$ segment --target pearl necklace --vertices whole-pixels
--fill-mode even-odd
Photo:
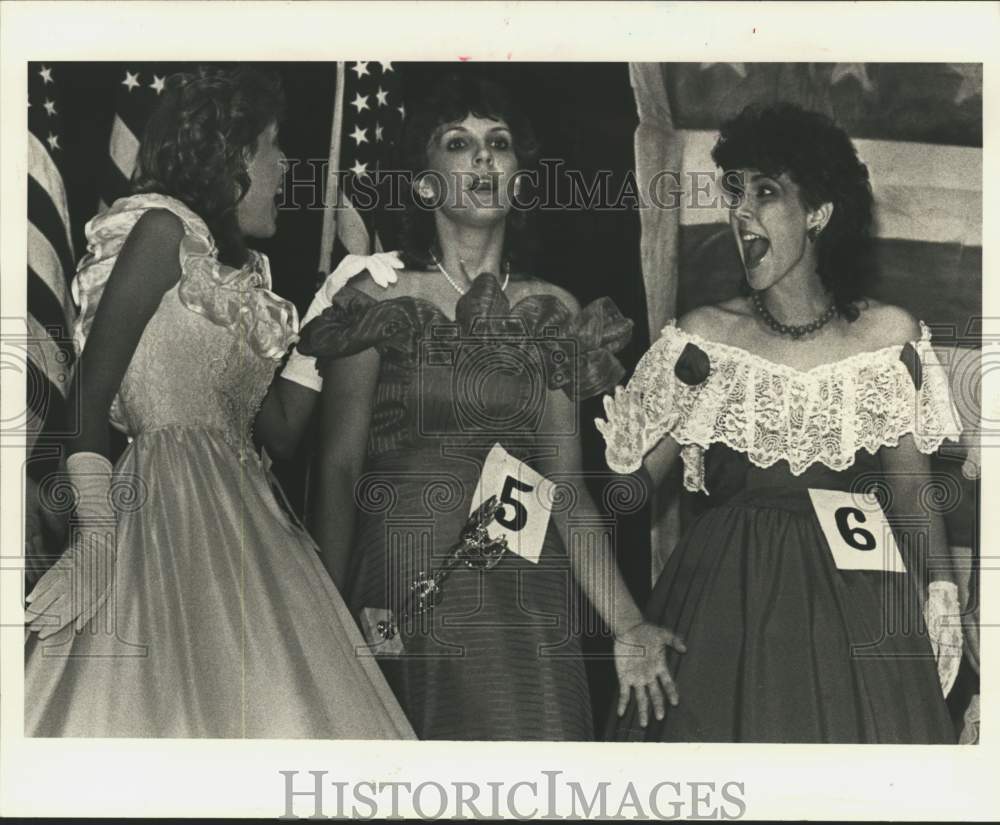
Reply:
[[[431,252],[431,257],[437,268],[446,279],[451,286],[461,295],[465,294],[466,290],[451,277],[433,252]],[[508,285],[510,278],[510,265],[508,261],[504,263],[505,278],[501,288],[504,292]],[[460,264],[465,271],[465,262],[460,259]]]
[[[795,340],[807,334],[817,331],[827,324],[836,315],[836,305],[834,300],[823,313],[811,322],[801,325],[787,325],[780,322],[768,311],[759,292],[754,292],[751,296],[751,301],[754,308],[768,326],[778,334],[788,336]]]

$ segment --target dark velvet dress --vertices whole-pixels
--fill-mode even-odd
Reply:
[[[389,608],[400,617],[407,587],[420,573],[440,568],[466,521],[485,457],[496,443],[530,467],[552,454],[552,437],[545,432],[545,407],[555,390],[583,399],[614,386],[624,373],[613,354],[629,340],[631,327],[609,300],[594,302],[574,317],[555,296],[532,296],[511,307],[494,276],[483,273],[457,304],[455,323],[426,300],[404,297],[378,302],[349,287],[338,293],[332,307],[303,330],[299,351],[323,359],[348,356],[373,347],[380,353],[380,372],[372,411],[365,471],[356,488],[357,515],[349,604],[364,627],[366,608]],[[551,519],[537,565],[509,551],[492,570],[456,569],[443,584],[443,599],[431,612],[401,627],[402,651],[377,658],[420,739],[592,740],[591,704],[575,620],[580,598],[561,539]]]
[[[645,611],[649,619],[681,633],[687,653],[667,652],[681,704],[641,729],[633,699],[623,719],[609,719],[609,738],[677,742],[953,743],[955,736],[920,613],[916,554],[892,524],[907,571],[846,569],[838,565],[809,491],[886,491],[879,451],[911,432],[920,450],[930,452],[959,430],[943,374],[929,343],[929,335],[907,347],[891,347],[804,372],[776,365],[738,349],[717,344],[671,327],[642,361],[607,431],[610,463],[617,471],[634,471],[642,457],[667,431],[682,445],[686,489],[696,492],[696,513],[660,575]],[[641,415],[631,438],[620,414],[630,406]]]

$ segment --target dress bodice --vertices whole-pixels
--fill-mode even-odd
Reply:
[[[680,445],[686,489],[714,494],[705,477],[732,478],[733,473],[718,472],[719,462],[732,464],[737,453],[746,469],[742,486],[773,483],[801,488],[817,486],[819,475],[828,479],[841,473],[859,474],[883,447],[895,447],[903,436],[911,435],[917,448],[926,454],[936,451],[945,439],[957,440],[962,428],[950,394],[947,377],[931,345],[929,328],[922,324],[919,340],[858,354],[804,371],[773,362],[742,349],[708,340],[680,329],[672,321],[642,359],[626,389],[618,388],[602,430],[607,441],[607,463],[618,472],[635,472],[645,455],[668,434]],[[715,473],[706,459],[714,454]]]
[[[633,326],[608,299],[597,300],[575,315],[553,295],[532,295],[511,306],[495,277],[483,272],[457,304],[454,322],[430,301],[407,296],[379,302],[349,287],[337,294],[331,307],[303,329],[298,351],[316,357],[319,367],[328,359],[349,356],[373,347],[380,353],[380,372],[369,429],[368,456],[465,440],[481,443],[503,439],[505,446],[535,440],[546,434],[546,399],[549,391],[562,390],[574,399],[590,397],[620,381],[625,372],[613,354],[628,342]]]
[[[110,411],[111,423],[131,437],[166,426],[179,425],[214,429],[236,449],[249,445],[251,425],[283,352],[294,341],[297,319],[294,307],[270,291],[270,271],[265,257],[252,252],[249,264],[239,270],[221,265],[209,231],[201,219],[176,200],[159,195],[139,195],[117,201],[110,210],[87,224],[88,252],[73,283],[73,291],[82,309],[74,331],[77,347],[82,351],[104,288],[122,245],[141,215],[152,208],[165,208],[181,218],[185,232],[180,249],[181,276],[179,282],[166,292],[142,334]]]

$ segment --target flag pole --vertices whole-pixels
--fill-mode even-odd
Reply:
[[[344,106],[344,92],[346,72],[346,62],[338,61],[336,65],[336,85],[334,95],[334,108],[328,160],[327,176],[324,197],[324,214],[319,257],[318,271],[324,273],[329,270],[336,236],[336,208],[340,197],[339,182],[339,173]]]

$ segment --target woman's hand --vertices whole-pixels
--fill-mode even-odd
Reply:
[[[631,692],[634,688],[640,724],[644,728],[648,724],[650,700],[657,720],[663,720],[665,713],[664,691],[670,704],[675,707],[679,702],[678,692],[666,663],[665,647],[669,646],[682,653],[686,652],[686,648],[679,636],[668,629],[643,621],[616,637],[614,645],[615,664],[619,682],[619,699],[617,711],[619,717],[625,713]]]
[[[42,640],[72,623],[78,633],[106,603],[115,579],[116,517],[110,499],[112,480],[112,465],[105,456],[88,452],[71,454],[67,460],[66,467],[76,498],[75,506],[77,527],[71,531],[71,545],[55,564],[45,572],[27,597],[26,620],[28,632],[37,632]]]
[[[367,256],[348,254],[327,278],[317,294],[317,300],[321,296],[327,300],[327,306],[336,293],[346,285],[353,277],[366,270],[374,282],[383,289],[399,280],[395,270],[404,269],[404,264],[396,251],[390,251]]]

